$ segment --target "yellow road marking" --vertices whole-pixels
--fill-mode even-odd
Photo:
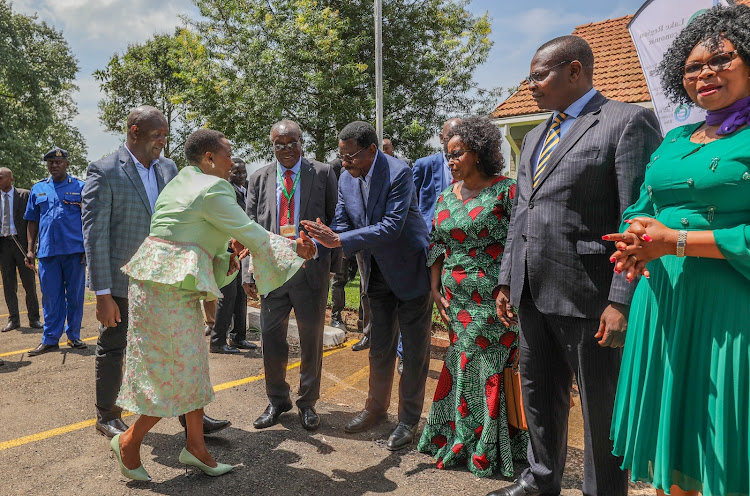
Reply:
[[[84,421],[22,437],[0,443],[0,451],[47,439],[90,427],[95,424],[96,419],[89,419]],[[214,386],[214,391],[216,392],[265,379],[265,374],[261,374],[241,379],[228,382]],[[323,358],[348,348],[356,342],[353,339],[350,343],[346,343],[324,353]],[[300,366],[300,361],[287,365],[287,371]],[[133,415],[133,413],[128,412],[124,412],[122,417]]]
[[[323,396],[331,398],[335,397],[338,394],[347,389],[351,388],[360,381],[365,378],[369,377],[369,365],[355,372],[351,375],[341,380],[333,386],[324,391]]]

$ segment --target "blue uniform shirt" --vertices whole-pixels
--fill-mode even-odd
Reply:
[[[27,220],[39,222],[38,247],[37,257],[42,258],[60,255],[84,253],[81,211],[81,192],[85,182],[68,175],[66,179],[58,183],[49,178],[39,182],[32,186],[24,217]]]

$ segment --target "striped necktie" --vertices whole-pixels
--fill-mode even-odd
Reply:
[[[560,136],[561,124],[567,117],[564,113],[560,113],[554,118],[547,135],[541,151],[533,179],[533,187],[537,186],[542,173],[544,171],[552,153],[560,141]]]

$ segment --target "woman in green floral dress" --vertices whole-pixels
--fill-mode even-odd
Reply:
[[[517,351],[518,328],[505,328],[496,318],[494,299],[515,190],[515,180],[499,175],[504,165],[499,151],[502,138],[498,129],[486,118],[470,117],[457,126],[447,145],[449,164],[455,182],[440,195],[435,211],[428,263],[431,267],[433,296],[443,320],[449,325],[450,343],[427,421],[417,449],[436,457],[438,469],[463,463],[478,477],[491,476],[497,469],[505,477],[513,476],[513,460],[525,460],[528,441],[528,434],[507,425],[505,394],[503,388],[503,367],[514,359]]]

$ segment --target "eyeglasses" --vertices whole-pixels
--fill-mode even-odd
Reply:
[[[446,158],[449,162],[452,160],[457,160],[470,150],[455,150],[454,152],[448,153],[445,154]]]
[[[713,72],[720,72],[729,69],[733,60],[737,54],[737,50],[729,52],[723,52],[712,56],[704,63],[697,62],[686,65],[680,68],[683,78],[687,81],[696,81],[706,66]]]
[[[359,150],[353,154],[343,154],[337,153],[337,158],[343,162],[351,163],[357,155],[367,148],[369,147],[364,147]]]
[[[274,151],[280,152],[286,150],[292,150],[296,149],[299,145],[299,141],[294,141],[286,144],[276,143],[273,144]]]
[[[566,60],[554,65],[550,67],[546,70],[541,72],[535,72],[530,74],[525,79],[528,84],[536,83],[544,81],[552,70],[553,69],[562,65],[567,64],[573,62],[572,60]]]

